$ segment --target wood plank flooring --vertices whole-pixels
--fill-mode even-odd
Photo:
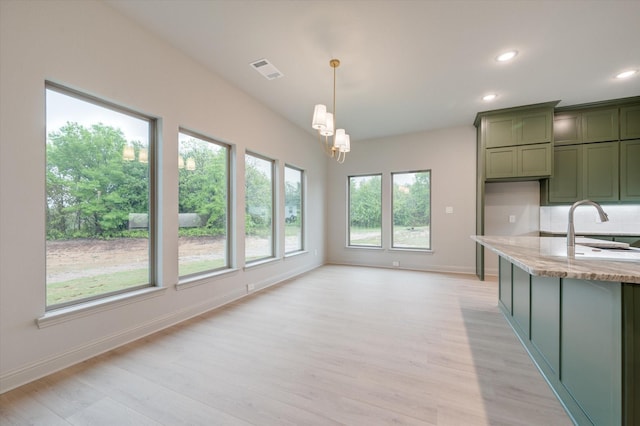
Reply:
[[[497,309],[497,283],[462,275],[329,265],[158,333],[9,392],[0,396],[0,425],[364,425],[568,425],[572,423]]]

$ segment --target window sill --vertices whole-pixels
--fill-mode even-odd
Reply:
[[[411,252],[418,253],[430,254],[434,254],[434,251],[431,249],[410,248],[401,248],[397,247],[395,248],[390,248],[389,251]]]
[[[306,250],[300,250],[294,252],[286,253],[284,257],[286,261],[286,259],[291,258],[302,255],[307,254],[308,254],[308,251]]]
[[[52,310],[47,312],[42,316],[36,319],[37,326],[41,329],[101,312],[114,309],[123,306],[162,295],[167,289],[163,287],[151,287],[107,297],[100,299]]]
[[[348,246],[344,246],[348,249],[354,249],[373,250],[385,250],[381,247],[377,246],[364,246],[350,245],[346,245]]]
[[[175,286],[177,290],[182,290],[205,284],[209,282],[209,279],[214,279],[222,277],[226,275],[232,274],[237,272],[239,270],[236,268],[232,268],[219,271],[217,271],[187,278],[186,278],[178,282]]]
[[[251,262],[251,263],[245,265],[243,269],[246,270],[272,263],[278,262],[282,260],[281,258],[273,257],[271,258],[263,259]]]

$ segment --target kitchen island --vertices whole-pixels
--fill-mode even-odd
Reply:
[[[577,245],[575,255],[567,256],[566,239],[547,237],[508,237],[474,236],[473,239],[499,255],[499,306],[511,326],[575,423],[581,425],[640,425],[640,264],[633,255],[625,257],[616,251],[599,250]]]

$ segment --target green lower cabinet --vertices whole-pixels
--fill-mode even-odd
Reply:
[[[511,317],[512,313],[512,264],[507,260],[501,257],[499,259],[499,299],[504,309]]]
[[[532,358],[575,423],[579,425],[617,425],[634,426],[640,424],[640,285],[588,280],[533,276],[500,256],[499,269],[499,286],[500,308]]]
[[[621,425],[621,376],[621,285],[617,283],[568,279],[563,279],[562,284],[561,317],[561,362],[560,381],[585,416],[595,425]]]
[[[559,376],[560,368],[560,283],[558,278],[531,276],[531,342],[540,354],[543,361],[553,374]]]
[[[620,201],[640,201],[640,140],[636,140],[620,141]]]
[[[528,338],[530,338],[530,318],[531,314],[530,309],[530,305],[531,277],[529,273],[514,265],[512,273],[512,289],[513,295],[512,299],[513,315],[514,320],[520,328],[521,333]]]

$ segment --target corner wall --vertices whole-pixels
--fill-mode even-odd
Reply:
[[[0,218],[0,393],[168,326],[247,294],[247,283],[254,283],[258,289],[322,265],[325,248],[325,211],[311,207],[326,205],[326,161],[317,161],[324,156],[312,135],[285,120],[172,47],[143,30],[103,3],[92,1],[1,1],[0,6]],[[34,321],[45,313],[45,80],[53,81],[160,119],[160,174],[158,208],[161,216],[159,282],[166,290],[153,297],[97,311],[40,329]],[[180,125],[235,146],[238,167],[235,176],[237,184],[236,216],[233,229],[238,241],[235,251],[239,267],[237,271],[182,290],[176,291],[178,242],[177,231],[177,133]],[[305,170],[307,181],[306,237],[307,253],[243,270],[244,244],[244,169],[242,163],[245,148],[275,159],[280,167],[289,163]]]
[[[399,267],[404,269],[466,273],[475,273],[475,244],[470,238],[475,232],[476,156],[476,131],[473,125],[364,141],[351,140],[352,151],[343,165],[333,163],[329,166],[328,183],[327,231],[328,261],[335,264],[354,264],[358,265],[392,267],[394,261],[399,262]],[[390,249],[391,231],[391,195],[390,172],[397,172],[423,170],[431,169],[431,223],[432,253]],[[383,249],[356,248],[348,247],[345,238],[347,234],[347,176],[383,173],[382,186]],[[446,213],[446,207],[453,207],[453,213]]]

